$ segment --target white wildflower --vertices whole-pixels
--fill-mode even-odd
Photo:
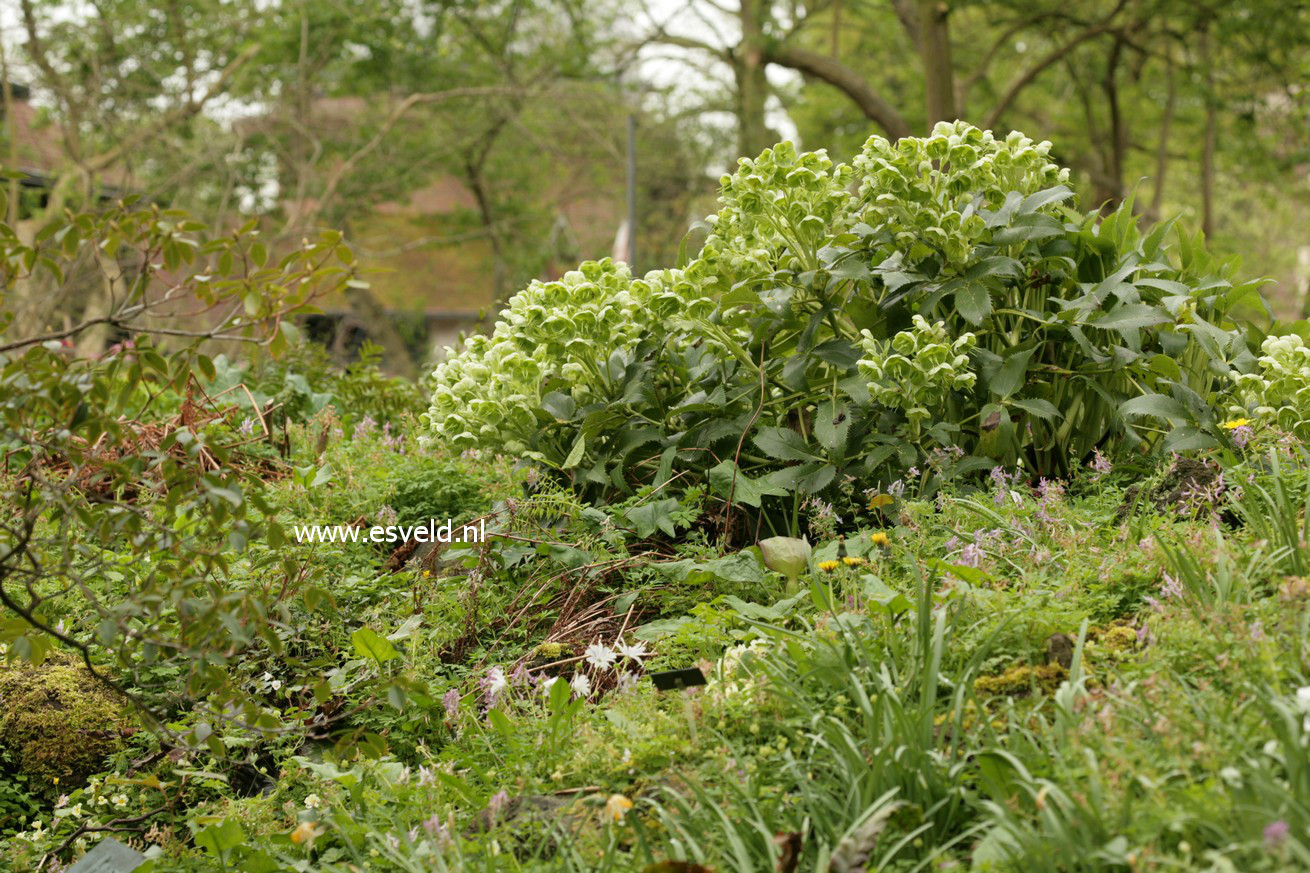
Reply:
[[[486,679],[486,688],[488,695],[492,698],[497,697],[504,689],[508,687],[508,680],[502,668],[498,667],[493,667],[488,673]]]
[[[644,643],[639,641],[630,645],[619,643],[617,647],[620,654],[635,661],[640,661],[641,658],[649,656],[650,652],[646,648]]]
[[[591,694],[591,681],[585,673],[577,673],[571,681],[570,686],[573,690],[576,696],[585,698]]]
[[[599,670],[607,668],[615,662],[618,656],[616,652],[608,646],[598,643],[594,643],[585,650],[584,657],[588,664]]]

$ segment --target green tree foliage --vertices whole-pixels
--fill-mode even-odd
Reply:
[[[207,3],[163,12],[126,0],[73,9],[60,2],[27,0],[18,57],[44,107],[45,123],[62,134],[63,154],[45,156],[52,195],[17,226],[27,239],[66,206],[85,206],[96,196],[134,191],[197,216],[215,227],[237,226],[252,214],[262,216],[268,249],[283,253],[326,226],[339,229],[369,268],[369,278],[345,288],[343,299],[378,343],[391,370],[411,375],[408,351],[387,310],[442,308],[466,314],[538,276],[560,273],[565,265],[610,252],[621,212],[625,117],[632,112],[640,117],[642,251],[672,256],[690,216],[690,198],[709,191],[699,147],[683,135],[693,125],[617,86],[597,39],[613,22],[610,7],[562,0],[492,4],[471,2]],[[53,301],[38,288],[12,307],[25,335],[102,305],[100,289],[70,283],[67,298]],[[426,253],[459,265],[460,294],[443,295],[445,284],[414,277],[412,265]],[[102,336],[85,335],[83,352],[100,352]],[[427,191],[423,206],[409,208],[414,193]]]
[[[71,213],[45,226],[29,246],[8,225],[0,224],[0,287],[9,288],[39,276],[58,286],[71,265],[91,258],[115,305],[102,316],[45,334],[22,335],[0,319],[0,565],[0,638],[10,655],[40,663],[56,644],[79,655],[84,666],[135,703],[150,724],[163,731],[169,717],[195,708],[200,713],[189,741],[218,745],[214,725],[230,720],[260,730],[281,726],[229,671],[232,659],[249,650],[281,651],[280,626],[290,598],[314,597],[294,560],[285,564],[282,590],[241,585],[229,571],[240,561],[276,567],[283,560],[276,552],[246,548],[257,541],[276,548],[284,539],[281,525],[262,495],[267,468],[244,447],[250,440],[215,434],[203,381],[216,378],[214,363],[197,349],[202,340],[249,342],[279,353],[300,340],[289,314],[350,278],[354,258],[336,233],[325,233],[278,260],[271,260],[254,221],[231,233],[214,233],[184,215],[129,201],[94,213]],[[96,359],[77,357],[70,345],[81,333],[106,325],[124,339]],[[197,312],[208,326],[195,328]]]
[[[1299,238],[1281,229],[1304,223],[1305,199],[1289,195],[1284,180],[1304,162],[1305,75],[1310,17],[1303,6],[1276,2],[1194,3],[1175,0],[1062,2],[997,0],[830,0],[801,4],[756,0],[713,3],[692,1],[676,13],[648,9],[646,38],[687,52],[691,63],[730,72],[742,154],[754,154],[776,138],[765,133],[764,109],[784,107],[807,147],[824,146],[842,160],[858,154],[871,123],[890,139],[928,130],[936,121],[963,119],[992,130],[1034,130],[1059,144],[1058,160],[1075,171],[1070,183],[1093,205],[1115,207],[1131,194],[1152,221],[1187,210],[1222,250],[1261,255],[1261,270],[1282,280],[1281,311],[1288,312],[1304,290],[1304,268],[1295,268]]]

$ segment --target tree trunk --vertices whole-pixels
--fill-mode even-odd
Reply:
[[[918,44],[924,76],[925,106],[929,129],[938,121],[954,121],[958,117],[955,102],[955,87],[948,20],[949,8],[945,0],[918,0]]]
[[[1124,193],[1124,167],[1128,145],[1127,130],[1120,103],[1117,81],[1119,63],[1121,59],[1123,43],[1117,38],[1111,46],[1107,59],[1102,87],[1106,102],[1110,131],[1103,167],[1105,176],[1097,183],[1097,200],[1104,210],[1113,210],[1122,202]]]
[[[1154,220],[1159,220],[1163,204],[1167,171],[1169,160],[1169,140],[1176,103],[1176,84],[1172,59],[1166,58],[1167,101],[1163,111],[1159,132],[1159,141],[1156,159],[1156,172],[1155,185],[1150,210],[1150,217]]]
[[[85,307],[77,319],[83,321],[110,316],[114,300],[112,281],[109,276],[102,273],[98,276],[100,281],[95,281],[96,276],[88,276]],[[75,344],[76,352],[79,357],[97,357],[106,351],[111,334],[110,325],[102,323],[89,328],[77,336]]]
[[[1214,83],[1210,43],[1210,24],[1207,22],[1201,36],[1202,65],[1205,70],[1205,84],[1206,116],[1201,161],[1202,230],[1207,239],[1212,238],[1214,233],[1214,215],[1213,200],[1215,173],[1214,162],[1217,135],[1218,113],[1218,102],[1214,93]]]
[[[738,151],[740,156],[755,157],[761,151],[773,144],[767,128],[765,116],[768,88],[764,28],[768,0],[741,0],[740,13],[742,39],[733,60],[737,96],[738,134]]]
[[[470,162],[466,167],[468,182],[476,201],[481,222],[491,249],[492,263],[493,298],[497,307],[504,304],[508,297],[508,279],[502,245],[489,193],[486,189],[480,166]]]
[[[0,40],[0,97],[3,101],[4,120],[6,127],[6,138],[8,142],[8,151],[7,162],[12,173],[7,185],[7,208],[5,212],[5,219],[12,229],[16,227],[20,217],[20,195],[19,178],[17,174],[19,165],[17,135],[17,123],[15,115],[15,102],[7,57],[2,40]]]
[[[498,308],[505,304],[509,296],[508,271],[504,254],[504,244],[499,231],[495,209],[491,194],[487,187],[484,171],[487,161],[500,133],[506,126],[508,118],[502,117],[497,119],[480,139],[476,150],[465,155],[465,171],[467,183],[473,194],[478,207],[479,215],[491,249],[492,257],[493,300]]]

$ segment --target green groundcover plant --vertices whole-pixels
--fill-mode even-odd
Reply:
[[[1236,262],[1215,260],[1196,238],[1165,222],[1143,234],[1130,201],[1109,214],[1079,212],[1064,169],[1049,161],[1050,146],[1014,132],[1003,139],[959,121],[895,143],[873,136],[851,166],[833,163],[824,152],[798,153],[788,142],[766,151],[723,179],[718,213],[699,255],[679,267],[633,277],[621,263],[590,262],[556,282],[536,282],[510,300],[490,336],[472,336],[436,370],[429,419],[433,439],[455,447],[505,450],[553,470],[593,501],[619,500],[644,486],[705,486],[732,511],[746,511],[758,530],[795,533],[802,517],[834,507],[855,517],[876,493],[916,476],[926,488],[1002,464],[1036,476],[1062,476],[1098,451],[1202,448],[1223,440],[1220,417],[1233,373],[1256,369],[1247,334],[1232,317],[1238,307],[1262,306],[1255,283],[1235,282]]]

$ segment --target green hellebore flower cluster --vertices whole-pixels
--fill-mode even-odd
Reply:
[[[987,226],[978,212],[980,208],[996,209],[1002,206],[1009,191],[1033,192],[1066,182],[1070,172],[1048,160],[1051,142],[1037,142],[1015,131],[999,140],[990,132],[959,122],[938,122],[929,138],[904,138],[893,144],[879,135],[871,138],[853,164],[863,180],[859,196],[869,204],[861,218],[866,225],[891,229],[898,249],[905,253],[905,264],[912,266],[937,251],[944,253],[949,262],[961,267],[969,263],[975,243],[983,236]]]
[[[1249,412],[1261,418],[1275,422],[1283,428],[1303,436],[1310,435],[1310,347],[1299,335],[1268,336],[1261,345],[1262,354],[1257,360],[1260,371],[1246,374],[1232,373],[1238,395],[1245,407],[1234,407],[1233,411],[1238,414]]]
[[[702,292],[703,280],[689,269],[654,271],[635,281],[626,265],[606,260],[585,263],[556,282],[535,281],[509,300],[490,336],[477,334],[465,338],[460,350],[448,349],[448,357],[434,370],[432,403],[426,417],[436,440],[457,449],[491,447],[514,454],[524,452],[527,438],[537,429],[534,411],[540,403],[543,383],[556,376],[569,384],[573,398],[580,406],[596,398],[607,378],[599,366],[612,352],[631,350],[642,340],[663,333],[672,319],[706,316],[715,306]]]
[[[897,333],[888,344],[875,339],[868,330],[862,331],[862,345],[865,356],[858,364],[861,374],[869,380],[868,389],[874,400],[888,407],[903,409],[913,428],[917,429],[923,421],[933,417],[932,408],[941,405],[951,390],[972,388],[977,375],[969,370],[968,351],[976,344],[973,333],[965,333],[952,340],[943,321],[931,325],[920,314],[914,314],[913,328]]]
[[[854,197],[849,190],[854,175],[851,166],[834,164],[824,150],[799,154],[789,141],[766,150],[757,158],[740,158],[738,172],[721,177],[720,211],[705,220],[712,229],[700,258],[717,265],[718,270],[736,279],[780,269],[804,269],[814,266],[800,263],[796,253],[814,249],[843,224],[849,224]]]

